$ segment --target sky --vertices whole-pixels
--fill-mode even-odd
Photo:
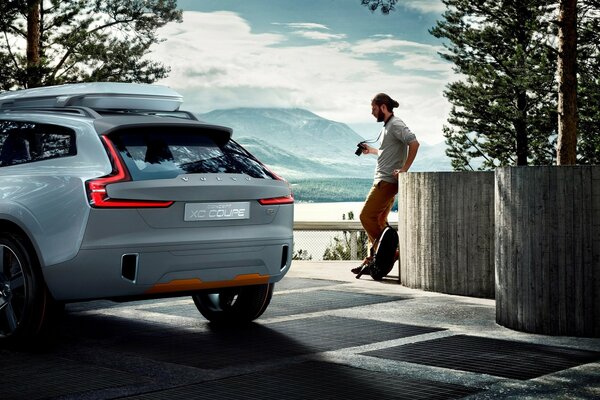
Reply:
[[[370,102],[376,93],[385,92],[401,104],[394,114],[403,119],[421,142],[433,144],[443,141],[442,130],[451,106],[443,96],[444,86],[457,79],[450,64],[440,58],[438,52],[444,50],[441,42],[427,32],[441,17],[445,7],[440,0],[400,0],[394,12],[386,16],[378,12],[372,13],[357,0],[178,0],[178,6],[184,10],[182,23],[171,23],[157,31],[164,41],[152,49],[151,57],[170,66],[170,75],[157,83],[169,86],[185,96],[182,109],[202,113],[217,109],[244,107],[277,107],[306,109],[322,117],[347,124],[365,138],[375,138],[382,127],[371,114]]]

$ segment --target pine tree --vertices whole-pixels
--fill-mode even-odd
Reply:
[[[556,37],[552,17],[555,7],[553,2],[545,0],[442,0],[448,6],[443,18],[430,32],[435,36],[445,40],[447,52],[443,52],[442,57],[454,63],[456,72],[465,78],[448,85],[445,94],[453,106],[444,133],[449,148],[447,154],[451,157],[454,169],[473,168],[473,159],[482,159],[481,170],[509,165],[551,164],[555,157],[555,144],[557,128],[555,71],[556,57],[552,41]]]
[[[600,0],[585,0],[580,3],[578,29],[578,88],[577,99],[578,117],[577,164],[591,164],[600,165],[600,31],[600,21],[598,17],[600,10]]]
[[[182,21],[182,11],[177,9],[177,0],[94,0],[3,0],[0,4],[0,27],[2,34],[0,41],[0,88],[5,90],[73,82],[97,81],[134,82],[150,83],[165,76],[169,71],[168,67],[147,58],[150,46],[160,42],[155,30],[171,21]]]
[[[577,126],[577,54],[577,0],[559,0],[559,13],[557,23],[559,27],[558,54],[558,64],[557,68],[558,84],[558,128],[557,161],[558,165],[571,165],[576,164]]]

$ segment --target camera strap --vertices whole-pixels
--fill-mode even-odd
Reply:
[[[384,129],[382,128],[379,134],[376,139],[370,140],[366,140],[361,143],[364,143],[370,144],[378,142],[383,133]]]

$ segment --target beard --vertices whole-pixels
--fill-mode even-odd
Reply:
[[[377,118],[377,122],[383,122],[385,120],[385,116],[383,112],[380,109],[378,112]]]

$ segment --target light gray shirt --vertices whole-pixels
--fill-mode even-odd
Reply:
[[[382,129],[381,137],[382,137],[378,155],[374,181],[376,183],[382,180],[391,183],[396,183],[397,179],[393,175],[394,169],[400,169],[404,166],[408,153],[408,144],[416,139],[416,137],[401,119],[393,115],[387,122]]]

